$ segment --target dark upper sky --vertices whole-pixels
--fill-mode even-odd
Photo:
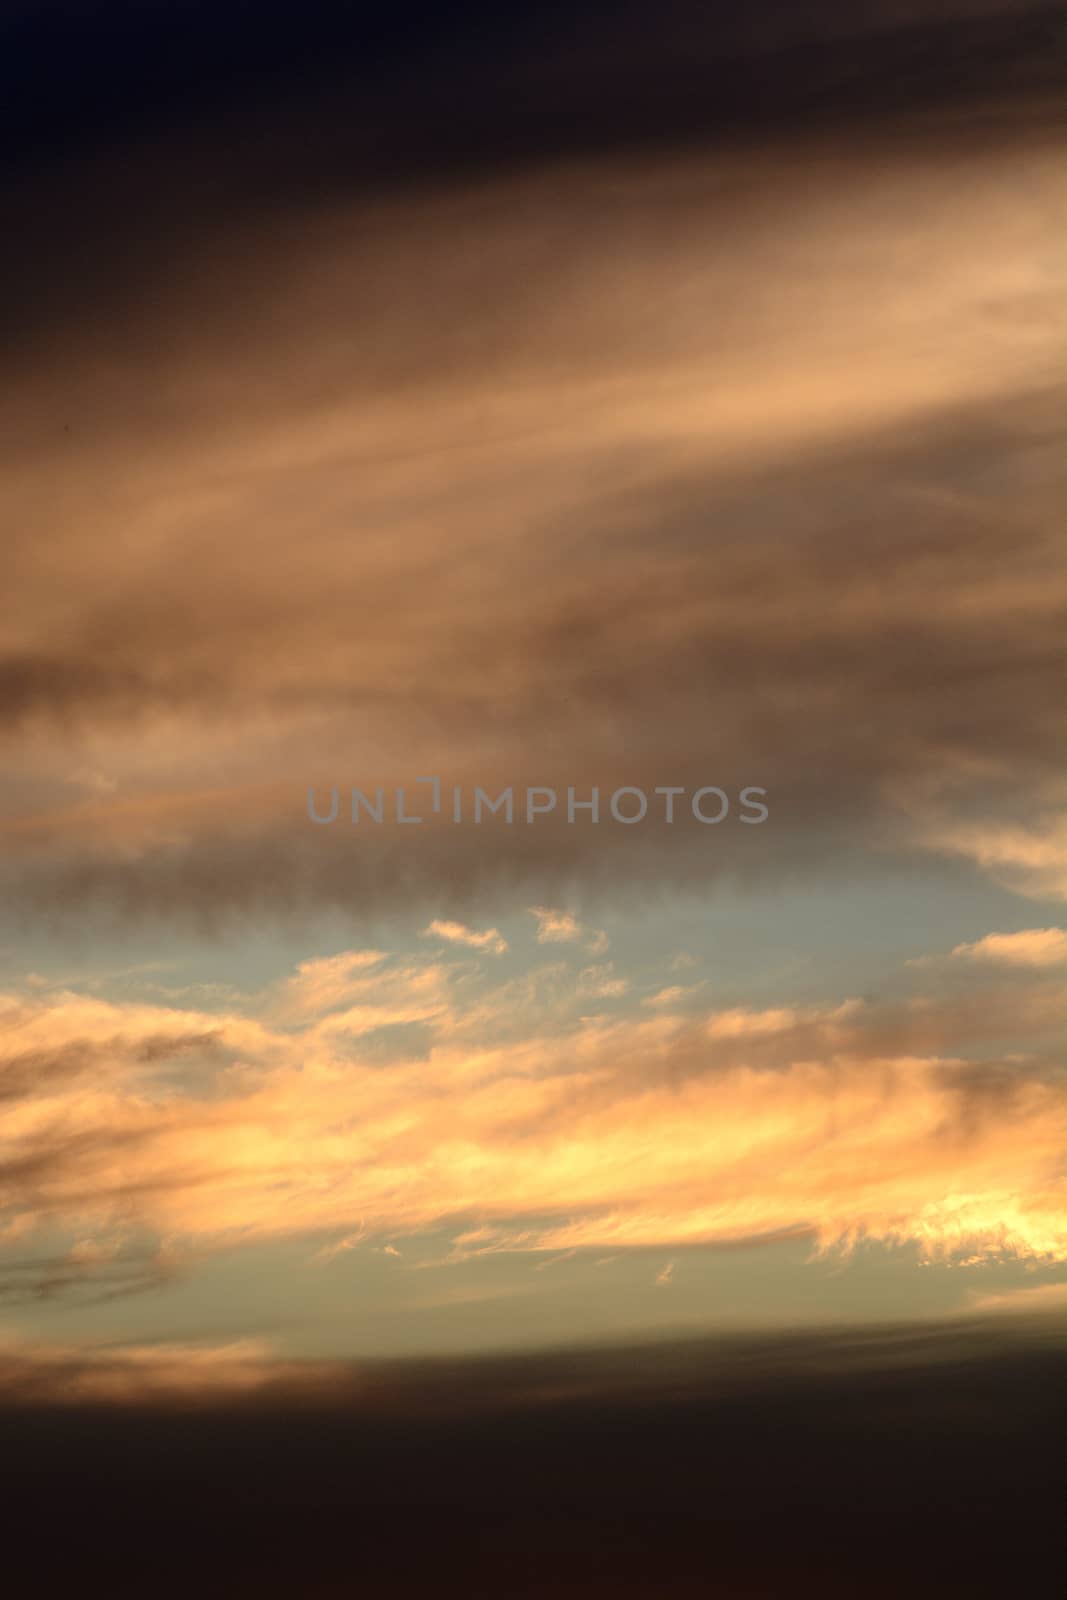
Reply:
[[[332,160],[373,179],[413,164],[481,163],[603,145],[691,138],[740,124],[867,118],[902,108],[934,108],[977,95],[1026,96],[1052,86],[1058,29],[1056,7],[1007,0],[885,0],[859,10],[838,0],[764,0],[752,7],[673,0],[666,6],[538,3],[504,8],[473,0],[384,7],[340,0],[149,0],[9,0],[0,17],[0,132],[6,161],[34,160],[142,138],[162,129],[237,115],[243,127],[284,129],[287,159]],[[301,108],[297,125],[287,119],[295,100]]]

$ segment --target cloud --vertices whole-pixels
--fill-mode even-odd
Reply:
[[[591,966],[580,971],[578,977],[579,993],[594,998],[619,998],[627,993],[630,985],[629,978],[617,976],[612,962],[600,965]]]
[[[507,942],[495,927],[479,932],[472,930],[461,923],[436,919],[423,931],[422,937],[437,937],[447,942],[465,945],[475,949],[498,955],[505,953],[508,948]]]
[[[1026,894],[1050,892],[1062,876],[1062,549],[1054,531],[1062,492],[1057,238],[1063,166],[1048,141],[1019,128],[993,153],[950,139],[826,153],[810,145],[613,160],[374,200],[338,196],[282,229],[252,208],[221,231],[200,230],[192,256],[162,249],[165,273],[18,348],[9,368],[25,448],[4,463],[12,543],[0,683],[2,881],[8,903],[31,915],[191,922],[334,907],[369,918],[385,908],[480,928],[504,901],[552,908],[595,890],[756,885],[847,872],[859,853],[886,867],[930,853],[946,868],[963,861]],[[561,803],[537,822],[454,822],[446,806],[416,826],[308,822],[307,787],[415,787],[426,772],[465,792],[554,785]],[[767,824],[702,826],[683,802],[669,825],[657,799],[640,825],[613,822],[607,804],[616,787],[767,787]],[[603,817],[566,820],[566,792],[585,800],[598,787]],[[423,292],[428,239],[441,266],[434,300]],[[157,373],[158,408],[143,408],[143,371]],[[131,566],[115,506],[129,538],[152,557]]]
[[[340,1035],[357,1035],[403,1024],[424,1022],[443,1013],[445,974],[436,963],[387,963],[388,958],[380,952],[359,950],[301,962],[294,977],[276,988],[267,1011],[272,1020],[284,1023],[320,1015],[322,1031]]]
[[[973,943],[957,945],[950,954],[955,958],[1027,967],[1042,967],[1060,965],[1067,961],[1067,932],[1057,928],[1025,930],[1011,934],[990,934]]]
[[[260,1395],[275,1387],[319,1389],[338,1369],[327,1363],[296,1363],[277,1358],[264,1340],[242,1339],[223,1344],[192,1342],[131,1343],[108,1348],[37,1342],[32,1348],[10,1338],[0,1338],[0,1396],[17,1396],[22,1402],[36,1405],[95,1404],[123,1405],[204,1403]]]
[[[246,1010],[212,1014],[37,991],[3,1000],[0,1085],[15,1074],[0,1125],[0,1223],[21,1231],[60,1226],[85,1241],[137,1224],[190,1253],[244,1240],[335,1230],[341,1239],[318,1253],[321,1261],[354,1244],[456,1226],[464,1255],[716,1243],[804,1232],[822,1248],[849,1248],[861,1239],[914,1244],[922,1254],[1067,1258],[1067,1217],[1061,1168],[1067,1141],[1067,1098],[1054,1047],[1065,1017],[1061,988],[1044,969],[1009,967],[978,985],[876,1003],[674,1012],[623,1004],[609,1016],[585,1016],[589,973],[557,972],[554,1008],[517,1006],[515,980],[472,990],[462,971],[383,959],[369,967],[335,956],[327,970],[360,984],[357,1004],[324,1010],[316,963],[304,963],[294,980],[308,1007],[297,1013],[288,984],[269,989]],[[418,1017],[431,1047],[381,1063],[370,1048],[374,1027]],[[105,1270],[87,1257],[67,1270]]]
[[[656,1008],[668,1008],[679,1004],[701,989],[702,985],[698,984],[690,986],[673,985],[664,988],[649,996],[645,997],[642,1003],[647,1007]]]
[[[7,1307],[53,1302],[83,1306],[97,1305],[155,1291],[173,1283],[190,1263],[166,1244],[149,1250],[132,1247],[124,1237],[117,1235],[111,1238],[78,1239],[67,1251],[54,1256],[13,1259],[6,1253],[0,1264],[0,1305]],[[21,1230],[9,1226],[0,1240],[9,1247],[18,1240]]]
[[[819,1568],[807,1592],[869,1595],[872,1589],[940,1600],[949,1568],[958,1593],[1041,1594],[1059,1555],[1061,1420],[1053,1403],[1064,1378],[1062,1339],[1046,1321],[973,1316],[890,1326],[878,1323],[785,1333],[756,1328],[727,1337],[624,1341],[436,1360],[286,1361],[270,1346],[236,1336],[158,1345],[2,1344],[0,1352],[8,1520],[17,1530],[55,1527],[58,1490],[72,1486],[62,1503],[62,1533],[34,1545],[36,1592],[74,1590],[89,1570],[104,1570],[157,1571],[164,1593],[226,1587],[267,1597],[349,1589],[356,1528],[364,1586],[373,1593],[498,1592],[520,1560],[527,1589],[555,1591],[563,1552],[573,1593],[665,1594],[720,1591],[795,1594],[799,1551]],[[827,1503],[842,1524],[831,1542],[811,1524]],[[470,1506],[484,1524],[484,1551],[471,1557]],[[998,1506],[996,1517],[975,1518],[975,1504]],[[886,1540],[886,1505],[900,1524]]]
[[[344,952],[335,956],[304,961],[298,966],[296,974],[286,985],[283,1007],[296,1015],[305,1015],[309,1012],[333,1010],[351,1001],[366,990],[365,975],[375,970],[386,958],[378,951],[360,950]],[[376,994],[381,992],[381,982],[379,978],[374,985]]]
[[[347,1253],[357,1248],[365,1240],[362,1224],[359,1231],[341,1238],[317,1250],[311,1258],[312,1265],[325,1265],[340,1255]]]
[[[582,929],[575,917],[567,912],[544,907],[529,907],[530,914],[537,919],[537,943],[572,942],[581,937]]]
[[[538,924],[536,937],[539,944],[585,942],[585,947],[589,953],[596,955],[604,954],[610,946],[609,938],[605,930],[590,930],[583,926],[571,912],[540,906],[527,908]]]
[[[795,1028],[800,1020],[800,1014],[790,1009],[784,1008],[753,1010],[737,1008],[715,1013],[709,1020],[707,1027],[708,1036],[712,1038],[748,1038],[755,1036],[780,1034]],[[846,1007],[855,1008],[855,1002],[845,1002]],[[818,1011],[809,1015],[818,1016]]]
[[[236,1420],[233,1401],[246,1401],[253,1410],[288,1410],[291,1422],[318,1410],[374,1418],[438,1418],[526,1410],[543,1419],[545,1404],[577,1404],[588,1426],[587,1399],[611,1400],[613,1410],[630,1400],[647,1416],[649,1399],[682,1405],[764,1392],[770,1407],[778,1380],[792,1386],[799,1376],[836,1390],[851,1414],[857,1399],[857,1374],[928,1374],[931,1401],[953,1374],[972,1385],[975,1362],[1003,1361],[1012,1396],[1018,1396],[1018,1360],[1031,1370],[1033,1358],[1048,1348],[1039,1326],[991,1335],[985,1313],[1017,1310],[1019,1318],[1061,1306],[1063,1284],[995,1296],[955,1321],[813,1330],[800,1335],[751,1330],[741,1338],[693,1338],[662,1344],[585,1346],[544,1352],[411,1361],[351,1361],[285,1358],[270,1340],[258,1337],[148,1342],[26,1341],[0,1328],[0,1406],[72,1406],[222,1407],[228,1436]],[[456,1285],[420,1297],[421,1307],[460,1305],[529,1292],[519,1285],[471,1287]],[[672,1261],[656,1277],[668,1287]],[[885,1387],[876,1390],[880,1413]]]
[[[1031,898],[1053,900],[1067,899],[1067,828],[1062,819],[1062,794],[1058,787],[1046,792],[1047,800],[1056,806],[1055,814],[1022,823],[991,820],[975,822],[931,820],[922,827],[922,841],[928,849],[974,861],[997,882],[1016,893]]]
[[[1022,1315],[1032,1313],[1053,1312],[1067,1307],[1067,1283],[1059,1282],[1018,1288],[994,1293],[973,1292],[969,1301],[969,1309],[976,1313],[1001,1313]]]

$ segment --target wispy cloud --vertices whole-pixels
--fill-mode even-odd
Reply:
[[[1067,1143],[1067,1098],[1052,1049],[1065,1007],[1051,971],[1008,966],[998,983],[860,1006],[852,1002],[764,1010],[646,1011],[621,995],[618,1015],[583,1016],[583,975],[570,974],[570,1011],[513,1016],[513,982],[475,994],[435,966],[331,958],[324,975],[307,962],[284,992],[289,1009],[274,1021],[275,989],[247,1012],[201,1013],[51,993],[4,997],[0,1049],[3,1215],[20,1228],[63,1225],[87,1242],[134,1220],[190,1251],[245,1239],[336,1229],[339,1241],[319,1249],[320,1262],[358,1244],[468,1220],[466,1252],[670,1246],[805,1231],[825,1249],[867,1239],[914,1243],[921,1252],[1062,1259],[1067,1253],[1067,1213],[1061,1167]],[[359,1048],[377,1018],[420,1017],[433,1049],[383,1065]],[[1011,1026],[1017,1047],[1009,1058],[989,1054]],[[361,985],[358,1003],[349,1006],[348,982]]]
[[[529,907],[530,913],[537,921],[537,939],[538,943],[571,942],[577,941],[582,936],[582,927],[573,914],[565,911],[544,907]]]
[[[578,985],[579,993],[590,998],[620,998],[628,992],[630,982],[628,978],[618,975],[613,964],[609,962],[601,965],[591,966],[580,971],[578,977]]]
[[[605,929],[588,929],[571,912],[540,906],[528,908],[537,921],[537,942],[541,944],[583,942],[588,952],[595,955],[603,954],[610,948],[610,941]]]
[[[278,1357],[264,1339],[241,1339],[222,1344],[195,1342],[128,1343],[109,1347],[38,1342],[33,1347],[13,1339],[0,1337],[0,1397],[18,1396],[23,1403],[46,1404],[92,1403],[123,1404],[207,1402],[258,1394],[281,1385],[299,1391],[312,1385],[316,1389],[343,1369],[330,1363],[290,1362]]]
[[[980,1313],[1028,1314],[1038,1312],[1052,1312],[1067,1308],[1067,1281],[1022,1287],[991,1293],[972,1292],[968,1302],[970,1310]]]
[[[685,986],[681,985],[673,985],[663,988],[644,998],[642,1003],[647,1007],[659,1009],[669,1009],[685,1002],[692,996],[700,992],[702,984]]]
[[[476,931],[459,922],[444,920],[433,920],[422,933],[422,937],[435,937],[450,943],[464,945],[474,949],[497,955],[506,953],[508,947],[507,942],[496,927],[481,931]]]

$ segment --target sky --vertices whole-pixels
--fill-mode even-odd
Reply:
[[[718,6],[519,8],[508,21],[474,4],[372,19],[358,7],[85,4],[12,5],[4,15],[0,437],[5,600],[0,635],[0,1399],[157,1401],[341,1384],[364,1363],[493,1359],[701,1338],[769,1340],[850,1329],[995,1327],[1067,1308],[1063,691],[1063,160],[1055,17],[1033,4]]]

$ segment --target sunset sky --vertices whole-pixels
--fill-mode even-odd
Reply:
[[[654,26],[643,9],[442,7],[416,24],[315,0],[290,32],[286,6],[59,4],[11,5],[3,22],[2,609],[0,616],[0,1400],[85,1401],[241,1393],[392,1357],[446,1358],[914,1323],[937,1327],[1067,1310],[1064,548],[1063,111],[1054,14],[1027,3],[667,5]],[[451,793],[511,789],[516,816],[452,819]],[[721,823],[694,818],[689,797],[712,785],[732,801]],[[642,821],[615,821],[608,800],[623,786],[651,799]],[[351,789],[386,795],[384,822],[348,817]],[[338,788],[338,820],[316,826],[307,806]],[[768,816],[746,826],[736,797],[752,785]],[[549,788],[559,804],[527,821],[525,791]],[[392,798],[401,787],[420,824],[397,822]],[[654,790],[684,790],[672,823]],[[598,789],[602,815],[565,811]]]
[[[97,1591],[138,1600],[339,1600],[457,1594],[468,1600],[1030,1600],[1053,1556],[1067,1286],[1064,286],[1064,26],[1034,0],[794,0],[366,6],[333,0],[10,0],[0,11],[0,1478],[6,1579],[35,1600]]]
[[[749,115],[665,146],[633,127],[482,159],[460,146],[441,172],[344,170],[327,89],[271,104],[276,168],[256,146],[262,99],[87,140],[63,162],[38,153],[8,183],[5,234],[15,242],[3,432],[7,548],[0,697],[3,719],[2,1329],[16,1346],[247,1342],[283,1357],[490,1348],[673,1329],[926,1316],[1067,1297],[1063,1082],[1056,1047],[1064,1019],[1062,673],[1062,151],[1041,85],[1024,76],[988,105],[945,97],[914,112],[797,121]],[[557,788],[555,816],[350,825],[347,791],[409,786],[431,773],[447,788]],[[636,825],[563,815],[566,790],[717,786],[734,795],[747,783],[767,790],[764,824],[665,822],[661,801]],[[346,796],[337,824],[309,822],[308,786]],[[610,61],[583,67],[614,109]],[[545,49],[546,86],[569,66]]]

